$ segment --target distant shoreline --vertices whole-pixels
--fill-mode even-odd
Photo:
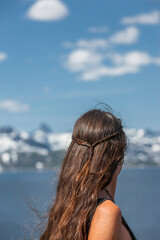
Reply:
[[[14,173],[12,174],[21,173],[19,174],[24,173],[32,173],[30,172],[37,173],[46,173],[44,172],[48,173],[47,172],[53,173],[51,172],[57,172],[59,169],[59,167],[56,167],[52,169],[43,169],[39,170],[33,169],[25,169],[27,170],[22,169],[18,169],[6,170],[6,169],[0,172],[0,174],[9,173]],[[151,169],[155,170],[159,170],[160,168],[160,166],[153,166],[155,165],[151,166],[152,165],[148,166],[150,165],[143,166],[145,165],[140,166],[141,165],[137,166],[124,166],[122,170],[122,171],[131,170],[147,170],[147,169],[151,170]]]

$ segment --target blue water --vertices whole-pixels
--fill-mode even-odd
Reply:
[[[24,233],[31,232],[33,228],[37,225],[36,219],[33,214],[33,213],[26,202],[31,202],[32,206],[40,210],[46,210],[54,197],[56,186],[56,172],[38,172],[32,171],[34,172],[26,172],[4,173],[0,173],[0,240],[20,240],[24,239]],[[133,231],[139,240],[160,240],[160,168],[150,169],[123,169],[118,178],[118,180],[115,200],[121,209],[123,215]]]

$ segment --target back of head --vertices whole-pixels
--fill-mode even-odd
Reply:
[[[124,157],[126,146],[126,137],[121,124],[121,120],[115,117],[112,113],[100,110],[101,109],[95,109],[89,111],[80,117],[76,122],[73,130],[72,141],[61,166],[59,178],[55,200],[49,213],[48,225],[40,240],[58,240],[62,239],[69,240],[74,239],[76,240],[87,239],[87,230],[86,230],[89,219],[96,208],[97,200],[99,191],[109,184],[116,168],[118,164]]]
[[[80,159],[77,163],[74,161],[77,167],[78,162],[83,168],[88,161],[90,168],[88,173],[90,174],[93,173],[97,175],[102,175],[105,171],[113,173],[116,168],[118,164],[124,157],[125,152],[126,148],[126,137],[121,124],[121,120],[114,116],[112,113],[100,110],[101,109],[95,109],[90,111],[89,111],[80,117],[76,122],[74,126],[73,132],[72,139],[78,141],[73,141],[72,149],[75,149],[74,153],[75,159]],[[94,153],[90,162],[89,159],[89,148],[93,146]],[[109,184],[108,180],[105,184]],[[88,144],[88,148],[86,147]]]
[[[117,132],[117,131],[122,129],[121,122],[121,120],[116,118],[112,113],[103,111],[98,109],[94,109],[89,111],[80,117],[76,122],[74,126],[73,135],[74,136],[78,138],[82,139],[87,142],[92,143],[105,137],[113,133],[113,132]]]

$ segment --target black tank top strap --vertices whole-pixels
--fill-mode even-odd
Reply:
[[[115,203],[115,202],[109,191],[105,188],[104,189],[107,193],[113,202]]]
[[[130,235],[132,239],[133,240],[137,240],[137,239],[132,231],[126,221],[122,215],[122,222],[123,224],[126,228],[130,234]]]
[[[97,199],[97,206],[101,204],[103,202],[107,200],[110,200],[115,203],[114,200],[111,195],[107,189],[105,189],[105,190],[109,196],[110,198],[110,199],[106,197],[100,198]]]
[[[98,198],[97,202],[97,206],[98,206],[102,203],[107,200],[111,200],[105,197],[103,198]]]

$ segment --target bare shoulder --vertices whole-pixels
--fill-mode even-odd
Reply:
[[[105,201],[98,206],[94,215],[94,220],[100,220],[100,219],[107,224],[109,219],[110,223],[111,221],[116,222],[120,220],[121,220],[121,211],[119,207],[120,206],[118,206],[110,200],[107,200]]]
[[[111,216],[115,217],[120,215],[121,217],[121,210],[115,203],[110,200],[107,200],[103,202],[97,207],[96,211],[99,212],[111,215],[110,218]]]
[[[114,203],[110,200],[106,200],[98,206],[94,214],[89,231],[88,240],[119,240],[120,238],[121,218],[121,211],[119,207]]]

